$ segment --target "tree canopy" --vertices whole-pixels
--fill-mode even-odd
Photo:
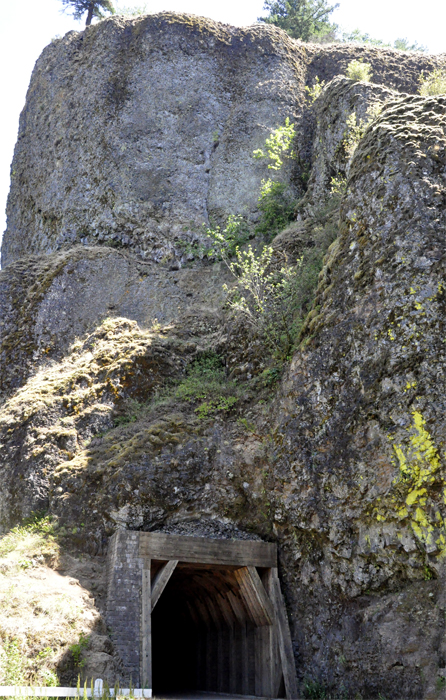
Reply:
[[[106,13],[115,14],[115,10],[111,0],[62,0],[62,3],[67,11],[73,15],[75,19],[81,19],[85,13],[87,13],[86,22],[86,26],[90,25],[94,17],[100,19],[106,16]]]
[[[329,22],[329,17],[338,4],[330,6],[326,0],[264,0],[264,9],[269,11],[269,16],[258,18],[259,21],[275,25],[283,29],[294,38],[309,41],[313,39],[320,39],[329,35],[334,35],[337,26]]]

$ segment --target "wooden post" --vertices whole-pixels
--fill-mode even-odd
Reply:
[[[142,592],[141,629],[141,682],[142,688],[152,689],[152,646],[151,623],[151,565],[150,560],[145,560],[142,572]]]
[[[172,575],[178,563],[178,560],[169,560],[157,573],[151,587],[151,609],[153,610]]]
[[[280,655],[287,699],[294,700],[298,697],[297,680],[291,636],[289,626],[286,609],[279,581],[277,569],[273,568],[271,571],[271,597],[275,614],[279,645]]]

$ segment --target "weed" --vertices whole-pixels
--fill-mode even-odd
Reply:
[[[442,676],[438,676],[437,678],[436,685],[438,691],[442,690],[446,688],[446,677]]]
[[[244,427],[247,431],[251,433],[255,433],[256,429],[256,426],[252,423],[251,423],[245,418],[239,418],[237,422]]]
[[[318,76],[316,76],[313,86],[311,88],[307,86],[305,87],[306,97],[307,101],[312,105],[320,95],[325,85],[325,81],[320,81]]]
[[[7,685],[24,685],[25,671],[25,659],[18,639],[14,638],[7,638],[0,648],[1,676],[2,684]]]
[[[217,413],[228,412],[233,408],[238,401],[238,395],[240,391],[235,382],[227,380],[225,371],[221,357],[214,353],[209,352],[203,355],[192,363],[188,369],[186,378],[175,388],[174,395],[177,399],[193,403],[200,402],[195,411],[200,419],[206,419]]]
[[[325,700],[327,697],[327,692],[326,688],[323,684],[318,681],[308,680],[310,679],[304,679],[304,698],[307,698],[311,700]]]
[[[350,79],[355,81],[370,82],[372,77],[372,73],[371,64],[356,59],[349,62],[346,71],[346,76]]]
[[[85,659],[81,659],[82,652],[88,647],[90,636],[85,636],[83,632],[81,632],[78,642],[70,645],[69,649],[72,655],[74,663],[76,667],[81,668],[85,665]]]
[[[438,68],[425,75],[423,70],[421,73],[419,80],[420,85],[419,90],[419,94],[423,96],[434,96],[446,93],[446,70]]]
[[[428,567],[430,566],[425,565],[424,568],[424,579],[425,581],[432,580],[434,577],[432,570]]]

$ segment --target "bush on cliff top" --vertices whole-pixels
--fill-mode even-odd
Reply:
[[[358,60],[353,60],[349,62],[346,71],[346,76],[350,79],[355,81],[370,82],[372,77],[372,73],[371,64]]]
[[[419,90],[419,94],[423,96],[433,96],[442,94],[446,94],[446,70],[442,69],[436,69],[424,76],[424,71],[422,71],[419,81],[420,85]]]

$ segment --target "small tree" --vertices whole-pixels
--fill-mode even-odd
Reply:
[[[283,29],[293,38],[308,41],[316,38],[321,39],[334,31],[337,27],[329,22],[329,17],[338,4],[331,6],[327,4],[327,0],[264,0],[264,9],[269,11],[269,17],[259,17],[258,21],[273,24]]]
[[[115,10],[111,0],[62,0],[65,10],[71,13],[76,20],[80,20],[86,12],[87,13],[86,26],[91,25],[92,19],[95,18],[101,19],[107,15],[104,13],[115,14]]]

